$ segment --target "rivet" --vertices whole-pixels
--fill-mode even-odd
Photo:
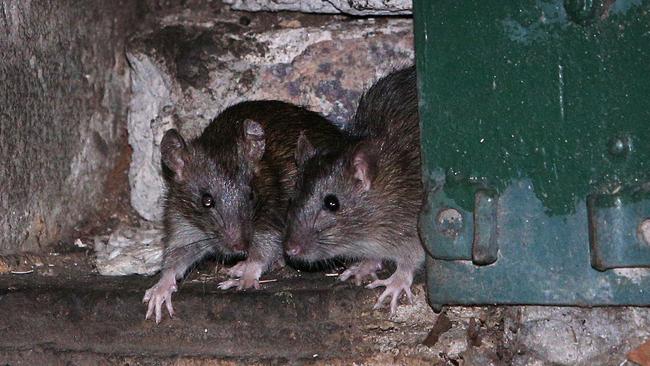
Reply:
[[[610,154],[614,156],[625,156],[631,149],[631,139],[628,137],[615,137],[610,140],[608,148]]]
[[[647,218],[640,223],[638,229],[638,234],[640,238],[645,244],[650,245],[650,218]]]
[[[462,215],[458,210],[451,208],[445,208],[440,211],[437,216],[437,223],[438,231],[444,235],[452,237],[458,235],[462,228],[463,224],[463,219]]]

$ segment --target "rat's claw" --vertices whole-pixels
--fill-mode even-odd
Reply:
[[[238,279],[230,279],[222,282],[218,284],[218,289],[225,290],[236,287],[239,290],[243,290],[251,288],[260,289],[260,285],[257,279],[240,278]]]
[[[145,316],[145,320],[151,319],[150,318],[152,314],[153,314],[154,308],[153,302],[151,302],[148,304],[147,311]]]
[[[345,270],[339,277],[339,281],[347,281],[350,277],[354,277],[356,286],[362,285],[361,284],[366,277],[370,277],[374,280],[378,279],[376,272],[382,269],[382,260],[364,260]]]
[[[156,323],[160,323],[162,316],[162,305],[165,304],[170,317],[173,317],[174,312],[171,300],[172,294],[178,290],[174,278],[165,277],[163,276],[159,282],[151,288],[146,291],[143,300],[144,303],[148,303],[145,319],[150,319],[154,314]]]
[[[234,287],[238,287],[239,285],[239,279],[238,279],[234,278],[236,279],[231,279],[221,282],[218,284],[218,288],[222,290],[226,290]]]
[[[379,279],[375,280],[366,286],[366,288],[371,289],[373,289],[382,286],[387,286],[389,282],[387,281],[389,280],[382,280]]]
[[[243,290],[251,288],[258,289],[260,288],[259,279],[265,266],[264,263],[247,260],[239,263],[230,269],[229,273],[231,277],[238,277],[221,282],[218,286],[219,289],[226,290],[235,287],[239,290]]]
[[[414,303],[413,294],[409,286],[405,288],[405,292],[407,296],[409,306],[410,305],[412,305]]]
[[[173,318],[174,314],[174,310],[172,305],[171,298],[169,298],[166,302],[166,307],[170,316],[170,318]]]
[[[372,310],[376,310],[382,308],[385,300],[390,296],[391,299],[390,304],[390,314],[391,316],[395,314],[397,309],[399,299],[404,293],[406,296],[409,304],[413,304],[413,296],[410,287],[412,281],[407,278],[401,278],[395,274],[386,280],[376,280],[365,287],[372,289],[382,286],[385,286],[386,288],[379,297]]]

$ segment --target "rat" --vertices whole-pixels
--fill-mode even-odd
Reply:
[[[421,268],[425,257],[417,230],[418,216],[421,207],[423,191],[421,180],[418,105],[415,66],[396,71],[377,81],[361,98],[355,116],[346,128],[350,136],[345,141],[345,147],[335,151],[323,152],[314,147],[308,136],[300,136],[297,143],[296,160],[301,172],[297,196],[288,211],[288,225],[284,245],[287,256],[293,260],[312,262],[338,257],[361,260],[341,274],[339,279],[345,281],[353,277],[358,285],[367,277],[374,279],[367,288],[386,287],[373,308],[381,308],[385,300],[390,297],[390,312],[394,315],[401,295],[405,294],[411,303],[413,298],[411,288],[415,272]],[[397,266],[395,271],[388,279],[378,279],[376,272],[382,269],[385,261],[391,261]]]
[[[143,302],[148,303],[146,319],[155,314],[156,323],[161,321],[163,304],[172,318],[174,312],[171,300],[172,293],[177,291],[177,280],[181,279],[190,267],[207,255],[215,253],[222,256],[247,255],[245,259],[228,270],[230,279],[218,284],[221,289],[235,287],[239,289],[258,288],[260,275],[275,264],[283,265],[282,241],[285,230],[286,211],[290,200],[295,194],[295,181],[298,173],[295,157],[296,144],[299,136],[307,136],[316,148],[335,147],[341,143],[343,132],[319,114],[295,105],[279,101],[247,101],[228,107],[210,123],[198,138],[187,142],[176,129],[167,130],[161,142],[161,159],[166,189],[164,200],[164,250],[160,281],[146,291]]]

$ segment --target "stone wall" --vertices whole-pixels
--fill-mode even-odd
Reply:
[[[196,2],[191,6],[171,7],[152,16],[150,28],[132,39],[128,52],[129,61],[133,68],[131,76],[133,91],[128,119],[129,141],[134,151],[130,172],[131,204],[143,218],[156,221],[161,218],[162,179],[160,173],[159,143],[165,130],[176,127],[186,136],[196,136],[221,110],[239,101],[250,99],[278,99],[306,106],[323,114],[339,125],[344,124],[354,112],[358,98],[371,83],[394,68],[412,64],[414,55],[411,19],[402,18],[357,19],[346,16],[314,15],[287,12],[273,13],[238,12],[212,2]],[[253,2],[236,2],[239,7]]]
[[[0,0],[0,125],[0,254],[40,249],[59,238],[94,212],[104,199],[104,193],[113,183],[111,174],[125,145],[125,124],[128,93],[128,67],[123,56],[125,33],[141,14],[135,0],[101,1],[63,1]]]
[[[355,2],[289,1],[146,0],[37,2],[30,0],[0,0],[0,84],[0,155],[3,159],[0,171],[0,255],[24,251],[39,251],[62,238],[69,239],[73,229],[83,226],[109,203],[128,193],[114,187],[127,186],[123,166],[130,164],[131,204],[142,217],[156,222],[161,216],[160,200],[162,193],[158,144],[165,130],[175,126],[188,136],[196,136],[223,108],[245,99],[280,99],[307,106],[324,114],[334,122],[343,125],[354,111],[357,100],[366,86],[393,68],[411,64],[413,57],[411,20],[404,17],[356,18],[336,13],[359,15],[409,14],[410,1]],[[249,12],[257,10],[296,10],[326,13],[317,15],[294,12]]]
[[[400,15],[412,14],[412,0],[304,0],[223,0],[227,3],[232,5],[233,9],[252,11],[296,11],[312,13],[343,14],[347,14],[357,16]]]

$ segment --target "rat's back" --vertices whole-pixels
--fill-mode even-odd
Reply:
[[[357,111],[353,119],[347,129],[351,135],[373,139],[384,139],[396,144],[405,140],[412,141],[411,136],[419,134],[418,116],[417,82],[415,65],[392,72],[379,80],[361,97]]]

